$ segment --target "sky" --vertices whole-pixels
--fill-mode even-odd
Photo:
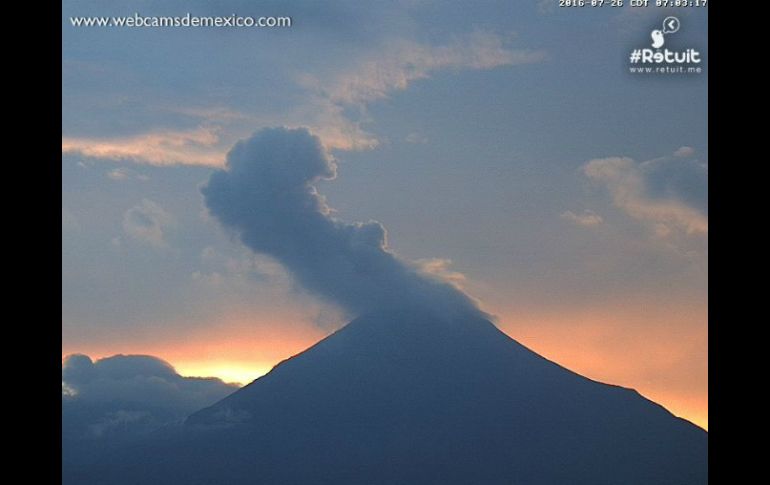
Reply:
[[[593,379],[634,388],[679,415],[707,428],[707,290],[708,276],[707,9],[560,8],[543,0],[461,2],[422,0],[354,2],[346,1],[105,2],[68,0],[63,3],[62,144],[62,355],[85,354],[94,360],[119,354],[156,356],[183,376],[210,376],[245,384],[344,325],[353,314],[371,308],[343,287],[328,289],[318,272],[304,273],[302,261],[274,248],[286,226],[274,226],[274,238],[234,236],[231,216],[218,210],[210,195],[244,150],[229,152],[237,142],[258,154],[273,146],[266,133],[293,133],[318,149],[317,171],[309,175],[329,216],[315,222],[370,236],[388,248],[385,265],[398,272],[410,267],[461,292],[510,336],[544,356]],[[124,28],[72,27],[69,17],[131,15],[290,15],[293,26],[285,28]],[[706,59],[704,74],[636,76],[628,72],[628,52],[650,44],[650,32],[675,13],[681,21],[680,31],[666,38],[672,46],[698,48]],[[268,205],[279,214],[286,206]]]

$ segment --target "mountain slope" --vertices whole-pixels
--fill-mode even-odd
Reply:
[[[707,484],[707,433],[631,390],[591,381],[535,354],[499,331],[493,324],[480,318],[444,319],[420,312],[395,312],[362,317],[304,352],[276,366],[273,371],[207,409],[194,413],[180,429],[166,429],[151,442],[106,459],[87,475],[90,483],[357,484]]]

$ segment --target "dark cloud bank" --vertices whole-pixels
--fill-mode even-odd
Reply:
[[[96,404],[120,402],[184,413],[193,411],[211,403],[234,391],[238,387],[225,383],[218,378],[204,377],[181,377],[171,365],[156,357],[141,355],[118,355],[93,361],[87,355],[73,354],[65,359],[62,369],[63,396],[67,399]]]
[[[334,218],[323,197],[317,191],[314,184],[321,180],[330,180],[336,177],[336,163],[323,147],[319,139],[304,129],[271,128],[259,131],[250,138],[237,143],[228,154],[225,169],[216,171],[202,189],[208,209],[225,227],[235,232],[243,243],[255,252],[270,255],[284,265],[304,288],[344,308],[353,315],[403,308],[451,315],[464,314],[483,315],[471,298],[453,285],[425,272],[396,256],[387,248],[386,231],[379,222],[345,223]]]
[[[238,389],[235,385],[227,384],[216,378],[182,377],[167,363],[155,357],[136,355],[119,355],[94,361],[86,355],[72,354],[65,359],[62,366],[62,441],[63,463],[65,467],[76,467],[88,462],[95,454],[142,437],[162,426],[179,422],[192,412],[215,403]]]

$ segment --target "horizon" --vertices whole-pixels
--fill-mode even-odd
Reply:
[[[141,353],[122,352],[106,355],[84,353],[94,361],[117,356],[151,356],[169,363],[180,376],[192,378],[217,378],[226,384],[233,384],[241,388],[257,380],[271,372],[274,367],[283,361],[297,356],[347,325],[348,321],[341,327],[320,335],[317,339],[308,344],[295,342],[295,346],[291,346],[277,357],[272,360],[262,360],[255,364],[249,360],[242,361],[234,360],[214,361],[203,359],[175,361],[164,358],[161,352],[152,355]],[[637,391],[644,397],[663,406],[675,416],[683,418],[708,431],[708,414],[703,415],[697,408],[690,408],[685,404],[677,404],[676,400],[662,394],[658,396],[650,395],[643,389],[639,389],[632,386],[623,386]],[[500,325],[493,321],[494,325],[509,337],[549,360],[583,376],[606,384],[617,385],[623,384],[595,376],[602,373],[590,362],[581,362],[581,354],[573,355],[571,363],[561,362],[515,338]],[[69,354],[62,353],[62,363],[68,356],[80,354],[76,352]],[[667,405],[667,401],[675,402],[674,406]],[[228,351],[233,350],[230,345]],[[542,343],[543,339],[537,340]]]

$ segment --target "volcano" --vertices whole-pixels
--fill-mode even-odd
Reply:
[[[441,316],[417,310],[364,315],[300,354],[278,364],[272,371],[212,406],[190,415],[183,425],[167,427],[148,440],[106,458],[72,483],[149,484],[446,484],[587,484],[662,484],[681,485],[707,483],[708,433],[630,389],[593,381],[544,358],[511,339],[488,320],[478,316]]]

